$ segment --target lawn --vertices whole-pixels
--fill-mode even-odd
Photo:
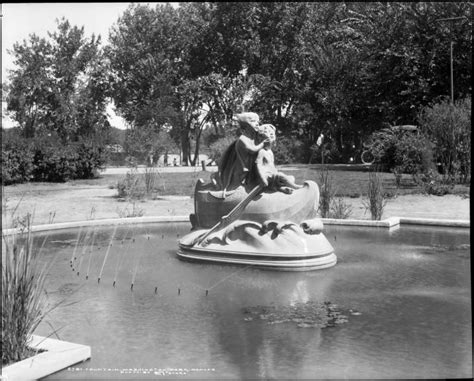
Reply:
[[[125,178],[125,174],[118,174],[102,173],[97,178],[85,180],[72,180],[66,183],[34,183],[20,184],[6,187],[7,193],[11,195],[18,194],[42,194],[69,189],[94,188],[102,188],[117,189],[117,184]],[[213,172],[198,170],[191,172],[163,172],[158,169],[153,176],[153,193],[159,196],[167,196],[171,195],[182,196],[193,196],[195,184],[201,177],[207,184]],[[357,198],[366,193],[369,174],[367,169],[350,170],[342,168],[329,170],[337,196]],[[403,175],[400,186],[397,190],[394,174],[386,172],[379,172],[385,191],[390,195],[420,194],[424,192],[421,187],[415,183],[411,175]],[[321,166],[282,166],[280,170],[287,174],[295,176],[297,183],[302,184],[304,180],[313,180],[320,186]],[[470,189],[468,185],[456,185],[450,193],[468,195]],[[144,188],[144,173],[138,173],[140,187]]]
[[[192,196],[196,182],[201,178],[207,183],[210,179],[212,172],[207,171],[183,172],[174,173],[162,172],[158,170],[154,177],[154,188],[159,195],[175,195]],[[369,174],[368,170],[350,170],[339,169],[328,171],[335,187],[337,196],[354,197],[359,197],[366,193]],[[400,187],[396,187],[395,177],[392,173],[384,172],[379,172],[385,191],[391,195],[418,194],[423,192],[422,188],[416,184],[411,175],[403,175]],[[319,166],[290,166],[286,167],[282,167],[281,171],[287,174],[295,176],[296,182],[301,184],[305,180],[314,180],[319,186],[321,182],[320,177],[322,171]],[[88,180],[79,180],[71,181],[70,184],[78,186],[85,185],[106,186],[110,188],[116,188],[118,182],[122,180],[125,176],[124,174],[103,174],[99,178]],[[463,185],[456,185],[452,192],[456,194],[469,194],[469,186]],[[136,175],[143,178],[141,182],[143,184],[144,173]]]

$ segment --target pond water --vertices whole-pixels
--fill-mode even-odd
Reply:
[[[190,231],[187,222],[133,226],[84,228],[37,234],[36,244],[40,245],[46,240],[42,253],[45,262],[53,262],[47,285],[50,303],[62,302],[36,332],[41,335],[50,335],[54,326],[60,339],[92,346],[92,358],[49,377],[47,379],[214,378],[290,378],[447,378],[472,376],[472,339],[469,229],[406,227],[390,232],[384,229],[325,226],[325,234],[338,255],[338,264],[332,268],[310,272],[280,272],[243,267],[182,262],[176,256],[178,239]]]

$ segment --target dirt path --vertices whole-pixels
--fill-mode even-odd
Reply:
[[[117,191],[104,186],[90,185],[79,186],[67,184],[30,184],[19,186],[4,187],[3,199],[6,204],[6,211],[3,207],[4,216],[2,226],[7,227],[11,226],[10,214],[16,208],[16,216],[24,216],[27,212],[34,213],[34,225],[58,222],[80,221],[93,218],[99,219],[123,217],[132,214],[141,214],[145,216],[187,216],[192,213],[194,208],[192,199],[188,197],[176,197],[170,196],[160,199],[134,202],[134,204],[118,200],[116,196]],[[393,217],[407,217],[470,220],[470,199],[457,195],[447,195],[442,197],[419,195],[403,195],[389,200],[384,213],[384,218]],[[345,202],[352,206],[352,213],[350,218],[359,219],[370,219],[370,214],[365,212],[362,198],[344,198]]]

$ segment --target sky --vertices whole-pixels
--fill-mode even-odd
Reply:
[[[80,27],[84,25],[84,31],[86,36],[97,35],[101,35],[103,44],[107,42],[108,34],[109,29],[118,19],[128,7],[132,3],[128,2],[120,3],[1,3],[2,11],[2,82],[6,77],[8,70],[14,68],[13,58],[8,52],[13,46],[14,42],[20,42],[28,38],[29,35],[34,33],[40,37],[47,37],[47,32],[56,30],[56,24],[55,20],[64,17],[72,24]],[[144,4],[149,4],[154,7],[156,3],[141,3]]]

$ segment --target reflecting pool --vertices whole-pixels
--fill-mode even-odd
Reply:
[[[36,333],[51,336],[53,326],[61,339],[91,346],[93,358],[49,377],[49,379],[212,378],[291,378],[447,378],[472,376],[471,294],[469,229],[403,227],[395,231],[373,228],[326,226],[324,233],[335,249],[339,264],[332,268],[310,272],[281,272],[242,267],[182,262],[176,256],[178,239],[190,231],[186,222],[73,229],[35,235],[36,246],[44,245],[42,252],[45,262],[52,264],[47,286],[50,304],[62,301]],[[334,324],[321,324],[320,317],[329,311],[336,313],[340,319]],[[305,321],[305,315],[312,315],[313,321]]]

